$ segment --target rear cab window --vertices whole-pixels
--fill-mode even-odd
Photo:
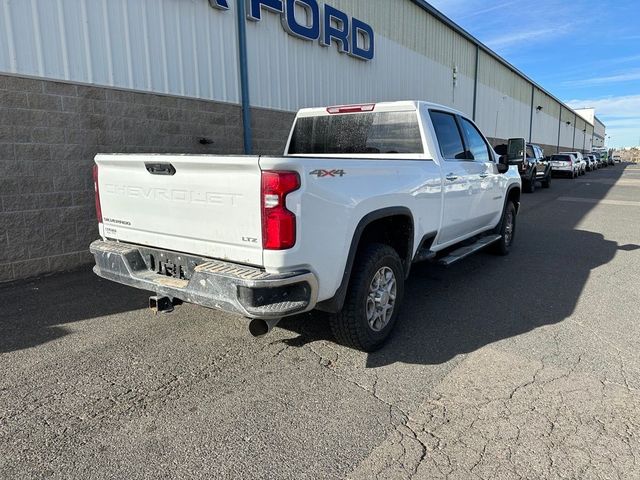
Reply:
[[[287,154],[292,155],[314,154],[318,155],[331,154],[337,155],[346,154],[424,154],[425,150],[420,129],[418,112],[414,110],[391,111],[332,114],[297,118],[288,147]]]

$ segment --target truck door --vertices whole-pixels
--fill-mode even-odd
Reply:
[[[442,225],[436,241],[437,244],[445,244],[458,239],[474,231],[477,223],[476,219],[472,217],[472,206],[479,201],[481,194],[479,187],[480,176],[484,171],[484,165],[468,159],[464,144],[461,128],[455,114],[434,110],[429,111],[439,146],[443,177],[443,208]]]
[[[466,147],[468,159],[479,166],[480,170],[477,175],[470,179],[477,193],[471,206],[469,225],[475,230],[482,229],[488,227],[493,227],[502,211],[503,203],[503,198],[501,185],[502,177],[498,172],[488,143],[474,124],[464,117],[458,117],[461,125]]]

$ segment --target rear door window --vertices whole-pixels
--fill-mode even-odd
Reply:
[[[436,111],[430,111],[430,115],[442,155],[445,159],[466,160],[466,154],[460,130],[453,114]]]
[[[298,118],[296,122],[289,147],[288,154],[419,154],[424,153],[424,149],[416,111],[404,112],[371,112],[351,114],[340,114]]]

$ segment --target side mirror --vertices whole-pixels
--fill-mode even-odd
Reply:
[[[509,165],[517,165],[525,162],[526,156],[526,142],[524,138],[512,138],[508,140],[507,154]]]
[[[497,165],[497,169],[499,174],[503,174],[507,172],[509,169],[510,164],[507,155],[501,155],[499,158]]]

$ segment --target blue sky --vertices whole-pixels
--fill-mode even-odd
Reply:
[[[597,117],[606,124],[611,146],[640,146],[640,0],[574,0],[570,2],[556,0],[430,0],[431,4],[557,97],[573,107],[595,107]]]

